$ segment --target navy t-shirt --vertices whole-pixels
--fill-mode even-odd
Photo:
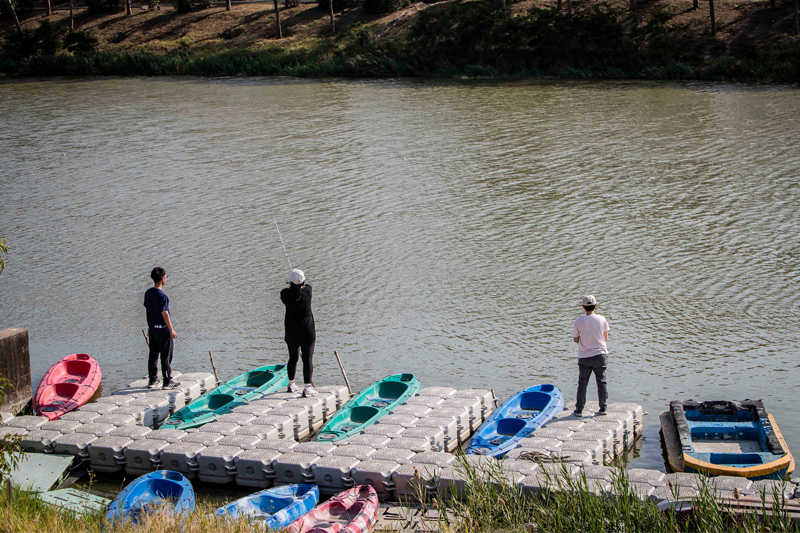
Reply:
[[[167,326],[161,311],[169,311],[169,300],[166,294],[160,289],[153,287],[146,291],[144,298],[144,305],[146,310],[148,326],[151,330],[156,326]]]

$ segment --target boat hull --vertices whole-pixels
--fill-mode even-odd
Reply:
[[[368,485],[362,485],[339,493],[290,525],[286,530],[291,533],[307,533],[312,531],[316,533],[366,533],[372,530],[377,520],[379,505],[377,493],[374,488]]]
[[[151,512],[167,509],[177,518],[192,512],[195,506],[195,495],[191,484],[188,479],[178,472],[163,470],[159,470],[139,477],[129,484],[108,507],[106,515],[108,523],[123,522],[140,523],[143,516]]]
[[[187,429],[199,427],[215,420],[221,415],[229,412],[236,407],[269,394],[277,392],[288,385],[288,377],[285,365],[268,365],[241,374],[210,391],[195,400],[172,415],[163,426],[164,429]]]
[[[348,439],[352,436],[358,434],[418,392],[421,386],[419,379],[412,374],[405,373],[389,376],[367,387],[343,406],[325,425],[315,440],[330,442]]]
[[[61,359],[50,368],[40,383],[34,396],[33,406],[36,413],[51,420],[55,420],[87,403],[97,391],[102,378],[102,374],[98,362],[88,354],[72,354]]]
[[[229,518],[235,521],[245,516],[252,521],[258,520],[267,529],[278,529],[285,528],[298,519],[313,509],[319,500],[319,490],[317,486],[306,484],[293,484],[264,490],[232,502],[220,508],[215,512],[216,516]]]
[[[522,439],[528,437],[539,427],[546,423],[557,413],[563,410],[564,402],[562,393],[555,385],[545,384],[529,387],[513,395],[502,404],[480,427],[469,443],[466,454],[489,455],[499,458],[518,446],[518,442]]]

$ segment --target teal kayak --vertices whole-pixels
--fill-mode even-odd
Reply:
[[[373,424],[418,392],[421,386],[419,379],[411,373],[405,373],[386,377],[363,390],[344,405],[325,425],[315,440],[328,442],[347,439]]]
[[[284,365],[268,365],[241,374],[222,384],[193,401],[172,415],[161,428],[168,429],[186,429],[195,428],[214,421],[221,415],[229,412],[236,407],[280,390],[288,385],[287,371]]]

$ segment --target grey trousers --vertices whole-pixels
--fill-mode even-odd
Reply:
[[[586,391],[592,372],[594,372],[598,391],[598,399],[601,409],[606,409],[608,395],[607,390],[605,373],[607,364],[607,354],[603,354],[585,358],[579,358],[578,362],[579,368],[579,379],[575,411],[582,411],[586,403]]]

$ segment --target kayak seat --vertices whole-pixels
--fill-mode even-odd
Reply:
[[[541,392],[528,392],[522,394],[520,400],[520,408],[526,410],[542,410],[551,402],[552,396]]]
[[[49,386],[43,392],[40,399],[41,405],[53,404],[54,401],[59,400],[68,400],[73,398],[80,389],[80,385],[73,383],[59,383]]]
[[[81,380],[85,379],[91,372],[92,366],[91,362],[74,360],[72,361],[67,361],[64,368],[65,374],[69,374],[70,377],[77,378]]]
[[[231,402],[235,400],[234,396],[227,394],[214,394],[209,397],[208,402],[208,409],[213,411],[223,407]]]
[[[272,371],[262,371],[260,372],[255,372],[248,375],[245,383],[239,386],[257,388],[261,387],[269,382],[274,379],[275,375]]]
[[[496,434],[504,436],[513,436],[526,426],[526,421],[521,419],[513,418],[503,418],[497,421]]]
[[[378,390],[378,396],[382,399],[396,400],[406,393],[409,389],[407,384],[395,381],[387,381],[380,384]]]
[[[368,406],[358,406],[351,409],[349,418],[352,422],[357,424],[361,424],[370,420],[381,411],[376,408]]]

